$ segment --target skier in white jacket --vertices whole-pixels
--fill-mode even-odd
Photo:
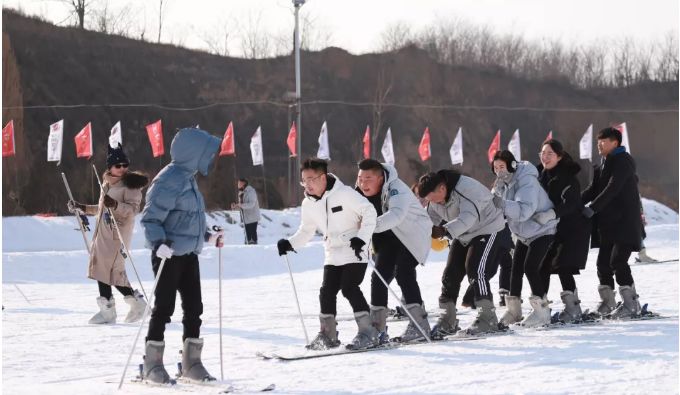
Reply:
[[[379,345],[378,332],[372,325],[369,313],[369,306],[359,286],[363,280],[367,266],[368,252],[367,244],[376,226],[376,211],[371,203],[350,187],[345,185],[335,176],[327,172],[327,161],[315,158],[304,160],[301,169],[301,184],[305,189],[305,195],[301,207],[301,221],[298,231],[288,239],[280,239],[277,244],[279,255],[284,255],[302,247],[312,238],[318,229],[323,235],[325,255],[323,280],[319,296],[321,308],[320,319],[320,332],[307,347],[311,349],[326,349],[339,346],[336,327],[336,301],[339,290],[347,298],[353,309],[358,328],[358,332],[349,347],[359,349]]]

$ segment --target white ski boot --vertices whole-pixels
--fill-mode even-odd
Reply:
[[[124,297],[124,302],[130,306],[130,309],[124,321],[124,322],[129,323],[133,323],[139,321],[142,317],[147,305],[142,294],[139,291],[135,290],[133,295],[129,295]]]
[[[389,311],[386,306],[370,306],[370,314],[372,325],[378,330],[380,342],[381,344],[385,343],[389,341],[389,336],[387,332],[387,327],[386,322]]]
[[[100,311],[90,318],[89,324],[115,324],[117,316],[115,305],[115,300],[112,296],[109,300],[101,296],[96,299]]]
[[[454,334],[461,328],[458,325],[458,321],[456,317],[456,306],[454,301],[450,301],[446,302],[439,302],[440,311],[440,315],[437,322],[431,331],[431,337],[435,339]]]
[[[371,348],[379,345],[380,343],[378,330],[372,325],[369,313],[370,312],[364,311],[354,313],[358,328],[358,332],[352,341],[350,348],[355,349],[360,349]]]
[[[568,290],[561,292],[560,296],[562,301],[564,305],[564,310],[558,314],[558,319],[565,323],[571,323],[582,320],[582,310],[580,306],[580,301],[578,298],[578,294],[576,289],[574,292]]]
[[[157,384],[167,384],[171,382],[170,377],[165,368],[163,362],[163,358],[165,343],[162,341],[147,341],[145,347],[145,352],[143,368],[142,379]]]
[[[325,350],[339,346],[340,342],[337,338],[337,323],[334,315],[330,314],[320,314],[319,318],[320,322],[320,330],[316,337],[312,340],[310,344],[305,346],[307,349],[316,350]]]
[[[416,322],[427,336],[430,336],[430,326],[427,318],[427,314],[421,304],[413,303],[415,304],[409,304],[405,306],[409,313],[412,315]],[[406,342],[425,338],[423,334],[418,328],[413,321],[409,319],[409,323],[405,331],[400,337],[402,342]]]
[[[599,285],[598,290],[601,300],[597,306],[597,311],[601,316],[605,316],[611,313],[616,307],[615,294],[611,287],[607,285]]]
[[[548,301],[546,297],[541,298],[540,296],[533,295],[528,299],[532,307],[532,311],[530,313],[521,323],[522,326],[531,327],[538,327],[551,324],[551,312]]]
[[[186,338],[183,345],[182,356],[182,363],[179,377],[182,379],[191,381],[204,382],[214,381],[217,379],[208,373],[201,361],[201,354],[203,346],[203,339],[199,338]]]
[[[495,332],[499,331],[498,320],[495,311],[493,301],[489,299],[479,299],[474,301],[478,309],[477,316],[471,325],[467,328],[458,332],[458,336],[475,336],[481,334]]]
[[[505,297],[506,308],[507,307],[506,311],[500,320],[502,325],[509,326],[522,320],[522,314],[521,301],[520,297],[514,296],[508,294]]]
[[[622,301],[612,312],[607,318],[620,319],[633,318],[641,314],[641,308],[639,301],[639,296],[636,292],[634,284],[630,286],[620,286],[619,291]]]

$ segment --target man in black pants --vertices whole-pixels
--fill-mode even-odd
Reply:
[[[591,248],[600,246],[597,262],[598,277],[600,282],[598,289],[601,299],[597,309],[600,314],[609,315],[613,318],[626,318],[638,315],[641,310],[628,260],[633,251],[640,251],[642,236],[642,226],[640,212],[640,197],[637,185],[636,165],[632,157],[621,144],[622,138],[621,132],[614,128],[605,128],[599,132],[597,145],[598,151],[603,158],[601,166],[595,168],[592,182],[582,194],[583,203],[591,203],[583,210],[584,216],[593,218],[593,227]],[[619,292],[623,302],[617,309],[614,292],[614,275],[619,286]]]
[[[239,190],[238,197],[239,203],[232,203],[231,208],[240,210],[241,219],[244,225],[245,237],[245,244],[257,244],[258,242],[257,229],[258,223],[261,219],[261,216],[258,199],[256,190],[251,186],[249,184],[248,180],[244,178],[240,178],[237,185]]]
[[[429,201],[428,209],[432,222],[432,238],[441,238],[450,235],[454,240],[449,252],[446,267],[442,276],[442,288],[439,303],[442,313],[437,324],[432,331],[433,336],[442,336],[454,333],[457,327],[456,305],[461,283],[466,274],[471,282],[475,283],[475,304],[479,312],[472,325],[463,332],[467,334],[476,334],[498,330],[498,322],[493,304],[489,280],[497,270],[496,256],[498,247],[497,233],[503,229],[505,224],[502,211],[494,206],[491,193],[487,188],[477,181],[452,170],[441,170],[436,173],[430,173],[421,177],[418,184],[419,195]]]
[[[357,191],[365,196],[374,206],[378,214],[377,223],[372,239],[376,268],[385,281],[389,284],[395,277],[401,289],[406,308],[417,322],[410,321],[405,331],[400,337],[403,342],[423,338],[418,326],[429,335],[430,328],[423,305],[420,289],[416,279],[416,268],[419,263],[424,263],[431,247],[431,224],[429,216],[414,194],[404,182],[398,178],[397,169],[388,164],[382,164],[374,159],[365,159],[358,164]],[[381,333],[381,341],[387,341],[386,325],[388,294],[387,288],[374,271],[371,278],[371,316],[373,324]]]
[[[324,247],[325,255],[323,280],[319,295],[321,311],[320,317],[320,331],[314,340],[306,347],[317,350],[337,347],[340,343],[337,338],[336,305],[337,293],[341,291],[351,304],[358,327],[358,332],[352,341],[351,347],[358,349],[372,347],[379,344],[378,331],[372,326],[367,303],[359,286],[363,280],[367,266],[367,244],[374,230],[376,222],[376,211],[366,199],[350,187],[345,185],[334,175],[327,172],[327,161],[315,158],[304,160],[301,169],[301,184],[305,189],[305,195],[301,207],[301,221],[298,231],[288,239],[280,239],[277,244],[279,255],[283,255],[302,247],[313,237],[318,229],[324,236]]]

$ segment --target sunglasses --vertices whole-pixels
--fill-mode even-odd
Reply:
[[[129,164],[121,163],[123,164],[116,164],[112,167],[118,168],[116,169],[124,168],[128,168]]]

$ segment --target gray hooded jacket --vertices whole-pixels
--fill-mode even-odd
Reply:
[[[162,243],[168,243],[177,256],[191,253],[200,254],[207,231],[203,196],[198,187],[195,176],[198,171],[206,177],[221,143],[220,139],[200,129],[186,128],[179,131],[173,139],[170,151],[172,160],[153,180],[146,196],[146,203],[142,213],[141,223],[144,228],[147,248],[154,248]]]
[[[257,193],[255,189],[252,186],[248,185],[243,190],[240,204],[243,215],[243,220],[245,224],[251,224],[249,223],[259,222],[261,218],[260,210]]]
[[[537,212],[542,212],[554,208],[553,204],[538,180],[538,171],[534,165],[526,161],[522,161],[517,163],[517,168],[508,183],[497,180],[493,192],[504,199],[504,213],[511,231],[521,242],[527,245],[537,238],[546,235],[555,234],[559,219],[553,219],[542,225],[531,218]]]

